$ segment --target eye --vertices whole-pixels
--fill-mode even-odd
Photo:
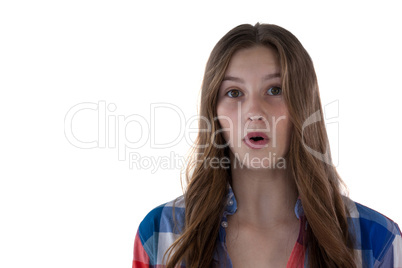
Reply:
[[[268,91],[268,95],[274,95],[272,96],[280,95],[282,93],[282,89],[280,87],[276,86],[269,88]]]
[[[227,95],[231,98],[236,98],[242,95],[242,94],[239,90],[235,89],[231,89],[233,90],[229,90],[226,94]]]

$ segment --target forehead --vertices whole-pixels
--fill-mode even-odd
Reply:
[[[233,75],[239,75],[242,73],[255,73],[264,72],[262,73],[271,72],[280,72],[280,67],[278,54],[274,49],[260,45],[249,48],[241,49],[234,53],[229,63],[229,65],[226,71],[226,74]]]

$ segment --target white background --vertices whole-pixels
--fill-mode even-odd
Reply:
[[[180,183],[180,165],[156,170],[130,168],[129,161],[118,160],[118,149],[108,140],[103,148],[83,149],[73,146],[65,136],[65,116],[72,107],[81,103],[114,103],[116,110],[106,112],[111,121],[130,116],[141,116],[150,124],[150,103],[169,103],[178,107],[188,119],[196,114],[203,69],[213,46],[225,33],[238,24],[262,22],[277,24],[289,30],[298,37],[313,59],[318,77],[323,105],[339,103],[338,116],[327,121],[335,123],[329,129],[332,150],[338,160],[338,171],[348,186],[351,198],[384,214],[402,225],[402,213],[400,208],[401,164],[401,79],[402,43],[400,32],[402,21],[397,1],[337,1],[332,4],[316,1],[216,1],[191,3],[182,1],[82,1],[3,1],[0,5],[0,157],[0,267],[131,267],[133,240],[140,221],[153,208],[182,194]],[[166,143],[178,136],[181,123],[176,111],[165,109],[155,115],[155,134],[149,135],[159,143]],[[87,110],[76,114],[72,127],[74,135],[82,141],[92,141],[98,138],[98,111]],[[178,156],[185,156],[190,147],[183,138],[177,145],[166,149],[151,149],[150,140],[140,148],[125,151],[139,154],[144,159],[168,158],[171,152]],[[127,134],[132,142],[146,138],[148,131],[135,122],[120,130],[122,137]],[[108,132],[114,132],[113,125],[103,121]]]

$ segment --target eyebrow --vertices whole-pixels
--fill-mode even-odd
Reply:
[[[240,78],[232,76],[225,76],[222,81],[222,82],[225,81],[232,81],[244,84],[244,80]],[[269,74],[265,76],[264,76],[262,80],[268,80],[278,77],[282,76],[279,74],[281,73],[276,73],[272,74]]]

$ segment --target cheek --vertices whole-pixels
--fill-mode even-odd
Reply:
[[[237,132],[236,130],[238,126],[237,118],[237,114],[236,110],[221,106],[220,108],[218,105],[217,112],[217,113],[220,125],[222,129],[221,129],[223,136],[227,142],[228,140],[229,142],[230,137],[234,138],[234,134],[235,136]]]
[[[284,145],[288,143],[289,143],[290,136],[292,128],[292,123],[291,123],[289,115],[286,108],[285,107],[281,107],[281,109],[278,109],[278,113],[274,115],[275,121],[272,123],[275,124],[276,136],[277,137],[279,142],[280,142]]]
[[[292,125],[289,119],[285,119],[287,120],[282,120],[278,125],[278,135],[280,143],[281,143],[286,151],[290,143],[291,132],[292,130]]]

